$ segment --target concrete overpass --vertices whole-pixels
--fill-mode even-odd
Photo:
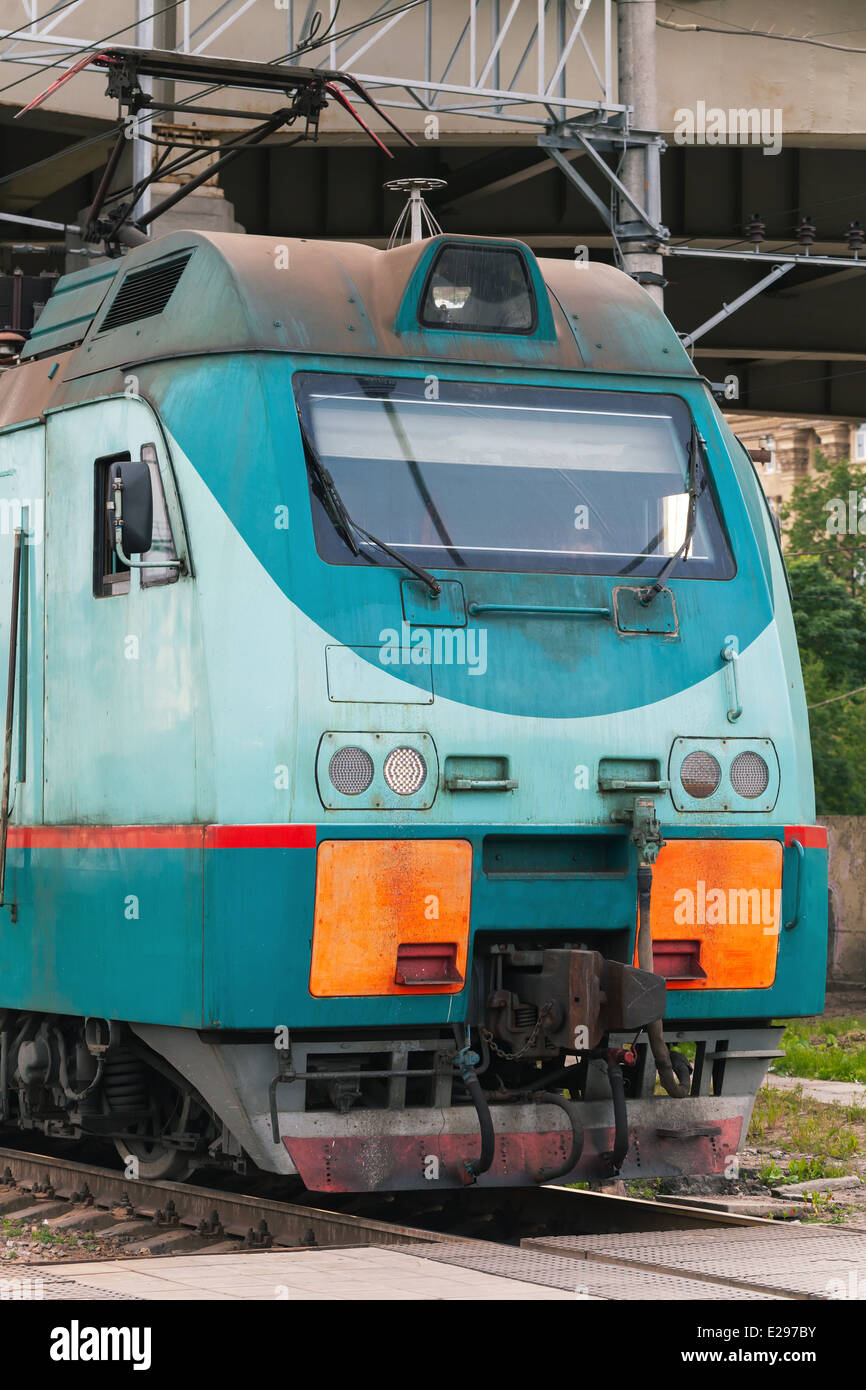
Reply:
[[[399,199],[382,188],[388,177],[423,174],[448,180],[434,210],[447,231],[514,234],[544,253],[571,256],[577,244],[606,261],[615,257],[614,238],[601,213],[612,193],[605,176],[582,147],[564,150],[586,189],[576,187],[539,142],[569,121],[611,130],[601,156],[614,170],[621,160],[615,0],[407,0],[317,0],[323,15],[306,49],[316,7],[299,0],[185,0],[152,20],[161,0],[0,0],[0,210],[70,223],[90,201],[117,116],[101,73],[83,71],[22,121],[13,123],[14,112],[101,38],[267,61],[303,48],[295,61],[352,68],[417,138],[418,150],[398,150],[393,162],[366,143],[346,115],[329,107],[317,146],[290,146],[278,135],[227,170],[220,185],[239,223],[250,232],[352,238],[383,245],[399,210]],[[848,226],[866,217],[866,12],[860,0],[827,0],[819,9],[803,0],[692,0],[682,5],[657,4],[658,126],[668,145],[661,161],[661,213],[673,246],[751,251],[743,229],[754,212],[763,220],[762,252],[797,251],[795,226],[808,217],[816,228],[811,254],[850,258]],[[710,378],[739,377],[740,404],[751,410],[866,418],[866,274],[852,265],[827,269],[800,266],[697,341],[696,360]],[[665,308],[680,332],[689,333],[767,273],[767,264],[667,257]],[[3,269],[18,265],[29,274],[60,263],[60,247],[13,253],[9,244],[52,240],[52,234],[5,224]],[[763,112],[772,153],[711,117],[713,113]],[[223,139],[237,120],[174,116],[195,140]],[[273,97],[233,93],[231,106],[262,113],[273,110]],[[135,139],[120,182],[155,148]],[[228,216],[216,186],[208,191],[211,213]],[[696,118],[693,144],[684,111]]]

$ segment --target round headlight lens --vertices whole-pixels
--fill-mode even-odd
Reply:
[[[385,760],[383,773],[386,784],[395,793],[406,796],[416,793],[422,787],[427,775],[426,762],[418,751],[411,747],[398,747],[391,751]]]
[[[720,766],[715,757],[703,750],[698,750],[687,755],[681,764],[680,773],[680,780],[685,791],[694,798],[705,798],[711,796],[718,789],[721,778]]]
[[[358,795],[367,790],[373,780],[374,768],[373,760],[367,751],[356,746],[347,746],[336,750],[329,763],[329,777],[336,790],[343,795],[351,796]]]
[[[730,768],[731,783],[737,794],[745,798],[753,799],[762,795],[767,789],[769,781],[769,770],[766,761],[755,752],[745,751],[734,758]]]

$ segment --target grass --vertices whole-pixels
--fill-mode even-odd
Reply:
[[[95,1242],[95,1235],[91,1232],[66,1232],[39,1225],[27,1225],[3,1217],[0,1221],[0,1239],[20,1239],[35,1240],[44,1245],[54,1247],[87,1245]]]
[[[786,1030],[780,1045],[786,1055],[775,1063],[775,1071],[781,1075],[828,1080],[866,1083],[866,1017],[857,1015],[838,1018],[804,1019],[785,1020]]]
[[[747,1141],[753,1146],[763,1148],[771,1145],[783,1152],[801,1156],[789,1163],[789,1174],[779,1170],[772,1181],[804,1181],[819,1177],[841,1176],[846,1170],[833,1165],[866,1152],[866,1107],[824,1104],[803,1096],[800,1086],[789,1092],[765,1087],[758,1094]],[[823,1164],[821,1171],[809,1164]]]
[[[826,1178],[845,1176],[844,1169],[838,1165],[829,1162],[824,1156],[815,1158],[800,1157],[790,1160],[784,1169],[773,1159],[763,1162],[758,1171],[758,1181],[769,1188],[775,1188],[790,1184]]]
[[[659,1178],[651,1179],[636,1179],[628,1181],[626,1185],[629,1197],[647,1200],[653,1200],[658,1196],[666,1195],[669,1189],[668,1185],[664,1179]]]

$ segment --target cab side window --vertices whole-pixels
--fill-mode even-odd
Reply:
[[[176,562],[178,557],[170,524],[161,474],[155,446],[151,444],[144,444],[141,451],[141,459],[148,464],[151,477],[153,500],[153,536],[151,549],[140,558],[151,563],[161,559]],[[179,576],[179,567],[175,563],[164,568],[157,567],[142,569],[139,574],[142,588],[175,583]]]

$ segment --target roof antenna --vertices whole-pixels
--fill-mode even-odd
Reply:
[[[447,187],[446,181],[441,178],[399,178],[386,182],[384,186],[388,190],[408,194],[408,199],[402,210],[389,239],[387,249],[393,249],[398,245],[416,242],[441,234],[442,229],[426,203],[422,194]]]

